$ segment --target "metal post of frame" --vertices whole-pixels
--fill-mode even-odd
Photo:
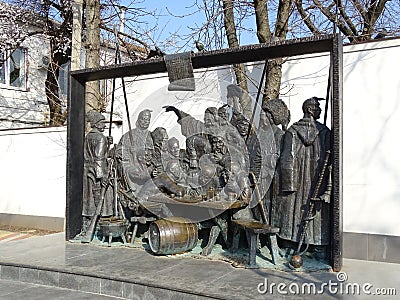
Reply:
[[[343,71],[343,57],[342,40],[340,35],[336,35],[333,40],[331,55],[331,62],[332,74],[331,78],[332,94],[332,103],[331,108],[333,148],[332,149],[332,168],[333,166],[332,177],[333,187],[332,191],[331,218],[331,265],[334,271],[338,271],[342,268],[343,248],[343,234],[342,230],[343,226],[343,198],[343,142]]]
[[[81,214],[82,210],[83,188],[83,169],[84,159],[83,155],[84,147],[85,115],[85,82],[81,82],[71,76],[68,109],[67,146],[67,153],[66,194],[67,198],[66,209],[66,228],[65,232],[66,236],[66,240],[72,239],[75,235],[79,233],[82,225],[82,218]]]

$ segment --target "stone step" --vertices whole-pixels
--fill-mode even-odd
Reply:
[[[145,284],[121,279],[116,276],[107,276],[92,274],[83,274],[79,272],[65,272],[68,270],[61,270],[38,268],[33,266],[9,265],[0,265],[1,281],[17,282],[42,286],[59,289],[64,289],[93,295],[93,299],[97,299],[95,295],[100,295],[106,297],[115,297],[121,299],[186,299],[190,300],[215,299],[229,299],[229,298],[207,295],[202,295],[198,292],[194,293],[187,291],[174,288],[169,288],[153,282],[149,282]]]
[[[95,300],[103,300],[124,299],[124,298],[102,295],[85,292],[77,291],[68,289],[29,283],[5,280],[0,280],[0,299],[7,299],[20,300],[28,299],[32,300],[37,299],[66,299]]]

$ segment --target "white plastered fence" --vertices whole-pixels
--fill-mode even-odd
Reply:
[[[0,163],[1,167],[0,174],[0,214],[9,214],[38,216],[57,217],[64,218],[65,212],[65,198],[66,188],[65,184],[66,164],[66,127],[60,127],[56,128],[28,129],[21,129],[0,131]]]

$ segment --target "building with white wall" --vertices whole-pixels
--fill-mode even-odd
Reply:
[[[17,49],[11,50],[1,53],[3,62],[0,65],[0,129],[16,128],[38,126],[45,126],[48,122],[49,113],[45,91],[45,82],[47,71],[47,67],[49,56],[49,42],[43,34],[36,34],[26,38]],[[65,100],[67,87],[64,80],[62,83]],[[38,29],[35,26],[30,26],[31,31]],[[68,79],[65,75],[63,78]]]
[[[8,30],[21,31],[14,34],[22,37],[22,42],[18,47],[5,50],[0,49],[0,129],[26,128],[48,126],[50,122],[50,113],[49,106],[46,96],[46,89],[45,84],[51,56],[49,39],[43,31],[44,26],[40,16],[29,12],[30,18],[20,26],[12,26],[10,22]],[[59,88],[59,100],[64,111],[67,109],[67,99],[69,80],[70,62],[61,65],[57,81]],[[101,65],[114,64],[115,52],[115,46],[113,41],[101,40],[100,61]],[[100,94],[106,104],[111,99],[112,87],[111,80],[99,82],[100,88]],[[143,55],[145,49],[131,44],[131,53]],[[121,58],[123,62],[130,60],[126,49],[121,46]],[[15,10],[17,14],[19,9],[0,1],[1,9]],[[80,59],[81,68],[85,68],[85,49],[82,47]],[[4,32],[8,29],[2,28],[2,38],[7,35],[9,39],[13,38],[12,32]],[[121,89],[117,89],[116,94],[122,93]],[[116,120],[120,114],[116,111]],[[53,22],[57,27],[57,21]],[[0,25],[5,26],[1,21]]]

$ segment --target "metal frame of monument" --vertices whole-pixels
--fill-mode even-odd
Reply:
[[[252,62],[281,57],[287,57],[314,53],[329,52],[331,73],[330,79],[331,93],[331,118],[333,142],[332,148],[333,184],[332,194],[331,233],[331,265],[334,271],[339,271],[342,266],[342,202],[343,188],[342,184],[343,172],[343,149],[342,145],[343,137],[342,88],[343,77],[342,73],[343,63],[342,40],[339,34],[335,34],[261,44],[251,45],[213,51],[191,53],[192,66],[196,69],[241,63]],[[66,240],[72,239],[80,231],[82,222],[81,216],[83,193],[83,169],[84,161],[83,157],[85,130],[85,83],[89,81],[158,73],[162,73],[167,71],[163,58],[148,60],[103,67],[95,69],[86,69],[71,72],[68,108],[67,152],[66,235]]]

